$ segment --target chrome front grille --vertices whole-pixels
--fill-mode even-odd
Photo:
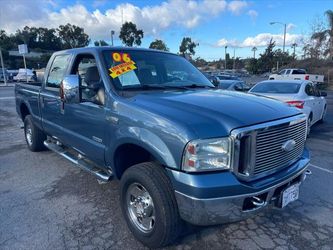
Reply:
[[[275,172],[290,165],[301,157],[305,145],[307,125],[305,115],[298,115],[298,116],[257,125],[245,128],[237,129],[231,133],[235,140],[234,170],[237,175],[242,179],[250,181],[267,175]]]
[[[255,175],[271,170],[285,167],[289,165],[293,161],[298,159],[302,154],[304,147],[306,136],[306,121],[304,120],[294,124],[284,124],[275,128],[273,128],[261,131],[258,131],[256,139],[256,158],[253,173]],[[282,145],[289,140],[295,140],[295,145],[293,149],[289,151],[282,150]]]

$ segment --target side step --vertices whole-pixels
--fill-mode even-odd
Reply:
[[[78,167],[87,172],[95,176],[99,181],[103,182],[107,182],[113,179],[113,175],[111,171],[109,173],[105,171],[87,159],[86,159],[79,153],[72,149],[62,146],[62,144],[57,141],[52,139],[49,139],[44,141],[44,145],[49,149],[54,152],[62,156],[73,163]]]

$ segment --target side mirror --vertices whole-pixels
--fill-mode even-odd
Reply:
[[[327,92],[321,91],[320,94],[320,96],[326,97],[327,96]]]
[[[61,84],[60,89],[60,95],[61,101],[63,101],[65,103],[78,103],[80,102],[79,89],[79,75],[69,75],[65,76]]]
[[[243,90],[240,86],[236,86],[233,88],[237,91],[242,91]]]

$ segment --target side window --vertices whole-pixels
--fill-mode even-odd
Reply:
[[[89,54],[81,54],[76,57],[73,67],[70,74],[78,74],[80,78],[80,90],[81,102],[91,102],[100,105],[104,105],[105,101],[105,91],[103,83],[100,77],[100,73],[96,64],[96,60],[93,55]]]
[[[286,75],[289,75],[291,70],[287,70],[286,73]]]
[[[278,73],[281,75],[285,74],[285,70],[283,70]]]
[[[305,90],[306,94],[310,96],[314,96],[315,94],[313,88],[310,84],[307,84],[305,88]]]
[[[70,55],[66,54],[68,55],[60,55],[55,57],[51,66],[48,77],[46,83],[46,87],[59,88],[60,86],[61,81],[62,81],[69,61]]]

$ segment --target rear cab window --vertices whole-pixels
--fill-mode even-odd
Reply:
[[[291,74],[301,75],[302,74],[306,74],[306,71],[301,69],[297,69],[292,71],[294,72]]]

